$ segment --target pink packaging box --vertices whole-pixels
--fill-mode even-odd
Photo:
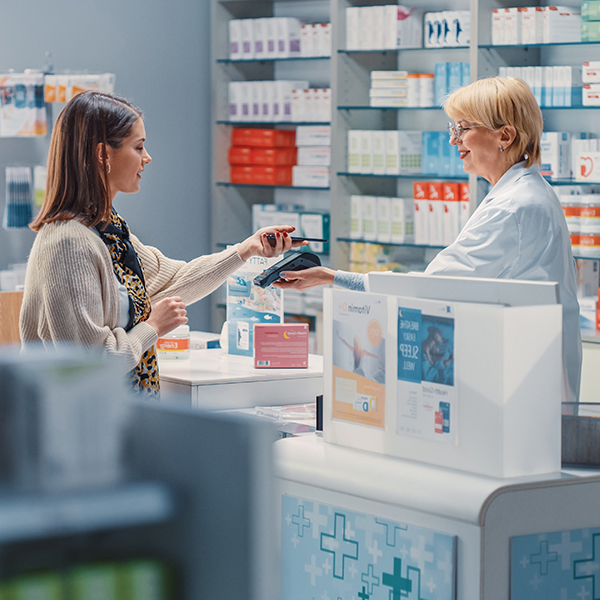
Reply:
[[[282,324],[254,324],[254,368],[308,368],[308,350],[309,328],[307,323],[284,323]]]

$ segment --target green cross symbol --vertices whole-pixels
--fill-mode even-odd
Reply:
[[[412,582],[408,579],[401,578],[401,567],[402,559],[394,557],[394,574],[383,573],[382,578],[382,584],[392,588],[392,596],[393,600],[400,600],[400,596],[407,596],[412,590]]]
[[[344,579],[344,567],[346,558],[358,560],[358,543],[347,539],[345,533],[345,515],[337,513],[335,513],[334,527],[334,531],[333,535],[324,533],[321,534],[320,550],[333,554],[333,577],[340,579]]]

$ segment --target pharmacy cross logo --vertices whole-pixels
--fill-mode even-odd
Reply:
[[[574,579],[592,579],[592,596],[591,600],[600,600],[600,586],[600,534],[593,534],[592,550],[592,559],[580,560],[574,561]]]
[[[340,579],[344,578],[345,558],[356,560],[358,559],[358,543],[347,539],[345,534],[346,526],[346,518],[344,514],[335,513],[334,522],[334,531],[333,535],[322,533],[320,547],[322,551],[333,554],[333,577]]]
[[[402,559],[395,557],[394,560],[394,570],[393,574],[383,573],[382,580],[382,585],[392,588],[391,591],[392,600],[400,600],[400,596],[407,596],[412,590],[412,584],[411,580],[402,578],[401,573]]]
[[[374,586],[379,586],[380,582],[380,578],[374,575],[374,566],[369,563],[367,573],[361,574],[361,581],[367,584],[369,594],[373,594],[373,590]]]
[[[540,564],[540,575],[547,575],[548,571],[548,563],[558,561],[558,553],[554,552],[548,552],[548,541],[540,541],[540,550],[539,554],[531,555],[530,560],[532,564]]]
[[[300,505],[298,508],[298,515],[294,515],[291,520],[294,524],[298,526],[298,536],[303,537],[304,528],[310,527],[311,521],[304,516],[304,506]]]

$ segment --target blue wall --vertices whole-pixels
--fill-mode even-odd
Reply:
[[[115,206],[128,222],[132,230],[144,243],[156,246],[172,258],[187,260],[210,251],[210,62],[210,2],[205,0],[23,0],[2,4],[2,34],[0,38],[0,71],[43,67],[45,51],[51,51],[57,73],[65,70],[116,73],[116,93],[129,98],[144,111],[148,150],[154,160],[144,173],[139,194],[117,196]],[[0,139],[0,210],[4,212],[4,166],[45,163],[49,139]],[[6,231],[0,227],[0,269],[11,263],[25,261],[35,234],[26,231]],[[192,329],[208,329],[210,323],[208,301],[202,301],[188,309]]]

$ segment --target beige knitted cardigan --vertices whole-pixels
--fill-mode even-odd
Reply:
[[[86,346],[101,346],[105,352],[122,358],[124,368],[129,371],[137,365],[143,353],[157,341],[157,332],[145,322],[140,323],[127,332],[118,326],[120,314],[119,292],[111,258],[103,241],[92,230],[75,220],[45,224],[37,235],[28,260],[23,301],[20,317],[20,334],[24,349],[42,341],[47,346],[62,342],[72,342]],[[186,305],[201,299],[213,291],[244,263],[235,246],[215,254],[200,257],[188,262],[169,259],[155,248],[144,245],[132,234],[131,241],[143,263],[147,290],[151,304],[169,296],[180,296]]]

